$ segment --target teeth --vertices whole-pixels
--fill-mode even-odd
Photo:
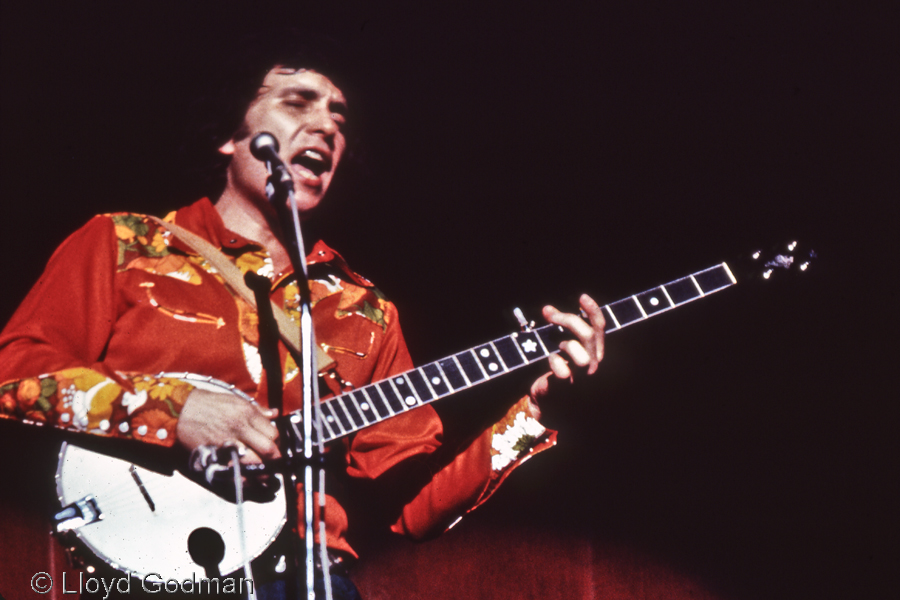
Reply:
[[[322,154],[317,151],[310,149],[308,149],[303,152],[303,156],[314,159],[315,160],[324,162],[324,158]]]

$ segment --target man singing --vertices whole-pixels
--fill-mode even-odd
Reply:
[[[0,411],[4,417],[68,430],[192,450],[202,445],[236,444],[246,449],[245,462],[257,462],[281,455],[260,360],[257,312],[226,283],[219,271],[167,227],[171,222],[207,240],[243,273],[251,271],[270,279],[270,298],[297,321],[299,293],[276,214],[265,196],[266,166],[250,154],[250,142],[258,132],[271,132],[280,143],[279,154],[293,177],[301,219],[313,219],[346,152],[347,100],[325,68],[303,56],[269,63],[239,126],[218,149],[228,160],[224,190],[213,203],[206,198],[167,215],[161,223],[143,215],[121,213],[97,216],[64,242],[0,336]],[[393,531],[419,540],[440,533],[466,512],[484,501],[521,460],[554,443],[555,433],[541,426],[538,400],[545,398],[549,378],[571,379],[573,363],[593,374],[603,354],[603,317],[597,304],[585,295],[579,300],[586,319],[545,307],[544,318],[567,329],[573,339],[562,343],[563,354],[549,357],[550,372],[533,383],[497,423],[448,448],[439,418],[429,405],[405,412],[344,437],[328,447],[330,462],[340,466],[339,480],[377,492],[376,509],[362,516],[351,510],[342,485],[331,486],[326,501],[327,544],[336,565],[331,574],[336,598],[359,598],[341,567],[357,557],[347,537],[377,515]],[[334,362],[319,375],[321,395],[338,394],[412,369],[395,308],[369,281],[354,272],[337,252],[320,241],[308,253],[315,341]],[[300,409],[302,388],[294,358],[280,345],[285,412]],[[191,383],[191,376],[213,377],[255,398],[255,405],[231,393],[209,391]],[[260,595],[281,593],[277,573],[256,574]]]

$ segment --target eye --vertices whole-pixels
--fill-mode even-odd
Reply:
[[[342,129],[346,126],[347,120],[347,106],[342,102],[333,102],[329,107],[332,120]]]
[[[284,97],[284,103],[290,106],[299,107],[304,107],[317,98],[316,92],[311,90],[293,90]]]

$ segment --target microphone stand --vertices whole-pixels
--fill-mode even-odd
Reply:
[[[299,500],[297,492],[297,467],[303,464],[305,555],[305,583],[307,600],[315,600],[314,582],[315,570],[314,558],[313,503],[313,465],[318,464],[319,471],[320,547],[326,599],[332,598],[325,532],[324,514],[325,500],[324,452],[314,347],[314,334],[311,315],[311,301],[305,252],[291,174],[278,155],[278,142],[270,133],[259,133],[251,141],[251,153],[258,159],[265,162],[269,175],[266,182],[266,195],[278,218],[299,289],[300,301],[301,357],[293,356],[302,373],[303,404],[302,417],[291,415],[289,424],[283,419],[277,420],[284,462],[283,473],[285,479],[288,528],[298,528],[296,508]],[[275,370],[279,375],[277,382],[269,381],[270,408],[276,408],[283,414],[283,406],[272,406],[273,390],[278,387],[274,395],[277,403],[282,401],[282,385],[280,364]],[[294,585],[301,590],[298,539],[293,537],[295,573]],[[297,457],[296,428],[298,422],[302,422],[303,458]],[[261,329],[265,311],[271,314],[268,305],[268,293],[266,298],[258,302]],[[313,449],[313,423],[316,427],[317,453]],[[293,223],[294,235],[287,235],[288,223]]]

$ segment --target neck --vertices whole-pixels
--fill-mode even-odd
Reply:
[[[273,229],[272,225],[267,217],[255,203],[227,187],[215,204],[216,209],[228,229],[265,247],[272,259],[275,272],[280,273],[287,271],[290,266],[289,255]]]

